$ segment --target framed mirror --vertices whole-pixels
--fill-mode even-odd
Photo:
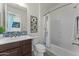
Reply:
[[[5,16],[5,31],[7,32],[20,31],[27,31],[27,8],[23,7],[13,3],[6,3],[8,4],[4,4],[4,7],[5,11],[4,9],[5,14],[4,18]]]

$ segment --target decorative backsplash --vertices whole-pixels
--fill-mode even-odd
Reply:
[[[27,35],[27,31],[23,31],[19,32],[20,31],[16,32],[7,32],[3,33],[3,37],[9,37],[20,36]]]
[[[38,20],[36,16],[30,16],[30,20],[31,28],[31,33],[37,33],[38,31]]]

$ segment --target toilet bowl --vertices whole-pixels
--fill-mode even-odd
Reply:
[[[35,47],[35,51],[34,52],[35,56],[43,56],[46,50],[45,46],[42,44],[36,44]]]

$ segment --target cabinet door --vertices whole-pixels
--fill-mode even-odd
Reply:
[[[18,42],[13,42],[15,43],[7,43],[9,44],[0,45],[0,52],[8,50],[13,49],[19,46]]]
[[[31,54],[31,49],[32,51],[31,45],[27,45],[29,46],[25,45],[21,48],[23,49],[22,52],[23,50],[23,55],[26,55]]]
[[[27,56],[32,54],[32,40],[31,39],[29,40],[23,41],[22,52],[23,55],[27,55]]]

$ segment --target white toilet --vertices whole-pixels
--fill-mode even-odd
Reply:
[[[46,50],[45,46],[42,44],[39,43],[35,45],[34,54],[36,56],[43,56]]]

